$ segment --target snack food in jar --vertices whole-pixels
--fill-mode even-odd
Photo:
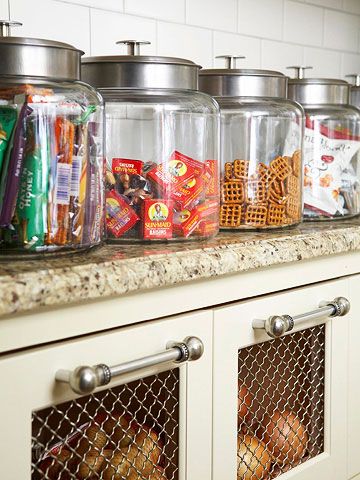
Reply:
[[[302,145],[304,114],[300,105],[286,98],[287,84],[287,76],[275,71],[236,68],[235,62],[238,56],[220,56],[228,61],[226,68],[201,70],[199,76],[201,90],[213,96],[220,105],[221,119],[221,138],[220,229],[263,229],[288,227],[300,223],[302,216]]]
[[[218,233],[219,203],[219,107],[210,96],[198,91],[198,72],[200,67],[191,61],[177,58],[139,55],[140,44],[150,42],[120,41],[128,46],[128,55],[84,58],[82,64],[82,78],[99,89],[105,100],[106,122],[106,217],[107,237],[110,242],[128,241],[163,242],[210,237]]]
[[[101,97],[92,87],[80,82],[80,57],[84,53],[65,43],[39,39],[7,36],[15,22],[1,21],[0,52],[1,60],[0,71],[0,253],[23,252],[33,253],[86,248],[101,243],[103,231],[103,110]]]
[[[312,67],[288,67],[295,68],[296,73],[295,78],[289,80],[288,98],[298,102],[304,107],[306,118],[303,155],[304,167],[304,220],[326,220],[348,218],[360,213],[359,153],[360,149],[360,111],[350,104],[349,96],[350,92],[350,85],[343,80],[322,78],[304,78],[305,69]]]

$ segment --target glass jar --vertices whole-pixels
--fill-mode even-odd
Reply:
[[[287,227],[298,224],[302,217],[302,154],[303,112],[301,107],[296,103],[286,99],[287,77],[278,72],[271,71],[233,68],[235,59],[242,57],[222,56],[228,60],[227,68],[204,70],[200,71],[200,90],[213,95],[220,106],[221,116],[221,196],[220,229],[266,229]]]
[[[80,59],[82,52],[67,44],[52,41],[29,38],[5,36],[14,22],[0,22],[0,32],[5,35],[0,38],[0,162],[0,253],[34,253],[87,248],[99,244],[103,235],[104,200],[103,185],[103,110],[101,97],[93,88],[79,81],[80,75]]]
[[[339,219],[351,217],[360,213],[359,155],[360,147],[360,111],[349,104],[350,85],[346,81],[334,79],[304,78],[304,70],[311,67],[289,67],[296,69],[298,78],[290,79],[289,83],[288,98],[298,102],[305,108],[306,119],[304,139],[304,219],[309,220],[320,220]]]
[[[187,60],[175,58],[138,55],[141,42],[131,41],[120,41],[128,45],[128,55],[109,57],[84,58],[82,65],[82,78],[99,89],[105,100],[106,128],[106,213],[107,237],[110,242],[127,241],[159,241],[182,240],[211,237],[218,232],[219,200],[218,182],[219,114],[218,104],[209,96],[197,91],[199,66]]]

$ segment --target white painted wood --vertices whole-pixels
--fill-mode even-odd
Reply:
[[[356,275],[349,278],[349,285],[351,300],[350,322],[349,329],[349,364],[348,377],[349,381],[348,400],[348,425],[349,429],[348,436],[348,478],[360,479],[360,444],[359,440],[360,424],[360,276]]]
[[[42,310],[25,315],[11,316],[0,318],[0,353],[53,341],[55,341],[163,317],[243,299],[340,277],[360,272],[360,252],[350,252],[345,254],[320,257],[315,259],[280,265],[227,276],[223,276],[175,285],[171,287],[139,292],[115,298],[105,299],[58,309]]]
[[[348,296],[348,280],[343,279],[297,289],[252,300],[245,301],[216,309],[214,315],[214,341],[213,398],[214,411],[213,422],[213,480],[235,480],[237,464],[236,453],[237,418],[237,393],[238,349],[268,340],[267,335],[261,331],[254,331],[251,326],[253,318],[266,318],[271,315],[288,313],[294,315],[312,310],[317,307],[322,300],[332,299],[337,296]],[[296,480],[346,480],[347,408],[346,390],[347,386],[347,365],[348,317],[330,319],[326,324],[326,357],[325,452],[308,462],[279,477],[283,480],[291,479]],[[295,331],[323,323],[323,319],[296,326]]]
[[[55,372],[59,369],[73,369],[80,365],[90,365],[101,363],[113,365],[163,351],[170,340],[182,341],[186,336],[193,335],[200,337],[205,344],[205,352],[202,358],[195,362],[180,366],[181,414],[180,437],[181,463],[180,480],[207,479],[211,478],[211,427],[212,407],[211,403],[212,315],[210,311],[204,311],[120,329],[113,332],[27,351],[3,356],[0,360],[0,373],[1,383],[0,396],[1,420],[0,452],[1,478],[8,480],[31,480],[31,411],[76,398],[67,385],[54,382]],[[110,382],[112,386],[146,376],[170,368],[166,366],[161,368],[152,368],[127,376],[120,381]]]

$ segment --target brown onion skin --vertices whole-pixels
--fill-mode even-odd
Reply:
[[[237,472],[237,480],[257,480],[265,478],[269,472],[271,465],[271,455],[267,450],[263,442],[260,441],[256,436],[249,434],[239,434],[237,443],[238,447],[237,460],[238,465]]]
[[[297,462],[303,457],[306,451],[308,442],[308,435],[305,428],[298,417],[293,413],[289,411],[283,411],[275,410],[271,417],[266,416],[263,421],[259,431],[262,433],[262,439],[276,462],[283,465]]]
[[[250,415],[250,409],[252,405],[253,401],[253,397],[249,391],[246,386],[238,382],[238,424],[240,425],[248,420]]]

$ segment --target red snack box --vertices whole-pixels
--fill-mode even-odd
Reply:
[[[106,192],[106,222],[107,228],[114,236],[118,238],[122,236],[125,232],[132,228],[140,219],[135,212],[125,200],[118,194],[113,190]]]
[[[202,220],[198,226],[198,227],[195,232],[202,236],[206,237],[214,235],[218,232],[219,228],[219,222],[215,221],[207,220]]]
[[[194,169],[194,176],[200,176],[205,170],[205,164],[202,163],[188,156],[187,156],[176,150],[175,150],[170,157],[170,160],[178,160],[185,163],[188,167],[190,167]]]
[[[197,207],[197,210],[199,214],[201,219],[203,219],[211,215],[218,214],[219,208],[219,202],[216,198],[215,200],[208,200],[203,203]]]
[[[192,177],[186,185],[179,187],[176,191],[172,192],[171,197],[176,203],[176,208],[179,210],[183,210],[187,208],[197,200],[201,195],[204,189],[204,185],[202,177]]]
[[[205,219],[210,216],[218,213],[219,206],[219,202],[216,200],[212,200],[203,203],[199,205],[192,210],[188,210],[186,209],[176,213],[175,216],[174,227],[176,232],[182,235],[187,238],[198,228],[200,223]]]
[[[149,179],[161,187],[161,191],[166,194],[178,189],[180,187],[187,184],[190,179],[195,176],[195,170],[188,164],[180,160],[171,159],[166,163],[161,163],[147,173],[147,178]]]
[[[172,238],[173,230],[173,205],[171,201],[160,199],[145,199],[143,203],[143,238],[147,240],[158,239],[168,239]]]
[[[213,196],[218,196],[219,194],[219,186],[218,173],[219,175],[218,168],[218,162],[215,160],[206,160],[205,164],[206,168],[206,171],[209,175],[209,182],[207,185],[206,192],[206,196],[210,197]]]
[[[115,174],[123,174],[142,175],[143,166],[143,162],[140,160],[136,160],[120,158],[112,158],[112,172]]]

